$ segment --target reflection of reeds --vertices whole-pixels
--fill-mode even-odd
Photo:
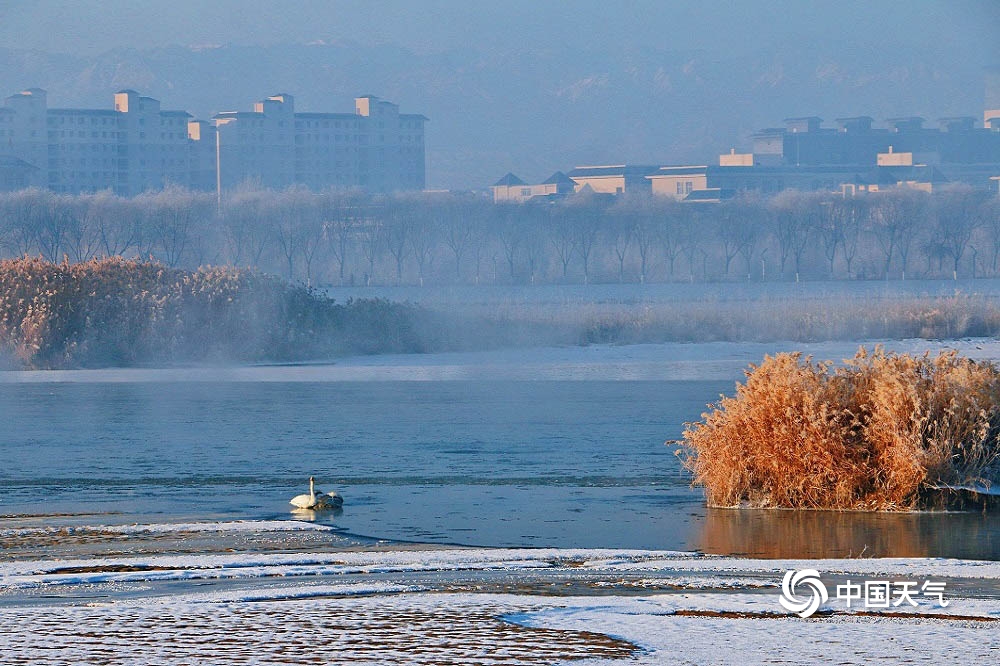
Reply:
[[[737,554],[755,557],[782,558],[845,557],[858,556],[881,557],[887,556],[918,557],[927,555],[913,520],[898,521],[882,524],[859,520],[859,514],[851,513],[748,511],[733,511],[710,508],[699,545],[705,552],[719,554]],[[912,519],[914,514],[906,514],[903,518]]]
[[[771,558],[882,557],[949,557],[981,559],[996,551],[987,527],[990,518],[974,512],[960,514],[933,512],[894,513],[709,509],[698,542],[698,549],[706,553]]]
[[[935,357],[885,353],[878,347],[871,355],[863,349],[844,367],[837,368],[793,354],[779,354],[750,369],[734,397],[723,397],[699,423],[690,424],[684,434],[689,454],[685,462],[699,484],[705,485],[709,505],[837,509],[892,510],[912,509],[928,502],[928,486],[994,483],[1000,480],[1000,371],[992,364],[965,359],[950,351]]]

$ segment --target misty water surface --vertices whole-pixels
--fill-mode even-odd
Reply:
[[[352,534],[392,540],[483,545],[659,548],[780,556],[876,554],[1000,557],[1000,530],[995,517],[970,514],[871,515],[816,512],[707,511],[700,491],[692,488],[669,439],[679,438],[684,422],[698,419],[706,404],[732,389],[732,379],[624,380],[607,366],[609,379],[541,380],[524,379],[353,381],[301,381],[296,367],[262,369],[264,380],[212,380],[210,372],[194,382],[157,370],[117,374],[83,372],[13,383],[11,373],[0,384],[0,513],[9,524],[24,515],[49,515],[45,523],[143,523],[253,519],[292,519],[287,499],[306,490],[306,477],[316,475],[323,490],[336,489],[348,498],[342,514],[317,517]],[[68,519],[53,513],[99,514]]]

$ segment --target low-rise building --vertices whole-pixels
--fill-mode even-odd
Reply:
[[[561,197],[573,193],[576,189],[576,182],[561,171],[557,171],[540,184],[529,185],[512,173],[508,173],[494,184],[491,188],[495,203],[507,202],[522,203],[537,197]]]
[[[976,128],[976,118],[969,116],[939,118],[937,128],[925,127],[926,119],[916,116],[888,118],[886,128],[872,128],[873,118],[866,116],[837,119],[837,128],[824,128],[819,117],[793,118],[786,119],[784,128],[768,128],[753,135],[753,156],[755,165],[795,167],[836,166],[867,167],[872,165],[901,166],[908,159],[914,164],[929,164],[935,166],[950,180],[964,182],[979,188],[986,188],[990,175],[1000,163],[1000,112],[986,110],[984,127]]]
[[[650,193],[650,182],[646,177],[658,171],[659,166],[630,165],[622,164],[620,165],[592,166],[577,166],[566,175],[575,182],[577,191],[587,188],[597,193],[618,194],[637,192]]]

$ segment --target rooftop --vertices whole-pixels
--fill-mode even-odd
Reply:
[[[118,112],[110,109],[94,109],[72,108],[50,108],[47,112],[54,114],[90,115],[118,116]]]
[[[526,183],[518,177],[509,171],[508,173],[495,183],[493,187],[516,186],[526,185]]]
[[[657,171],[661,168],[657,166],[639,165],[611,165],[609,166],[578,166],[569,172],[568,176],[572,178],[600,177],[646,176]]]
[[[560,184],[575,185],[575,181],[574,181],[561,171],[557,171],[541,184]]]

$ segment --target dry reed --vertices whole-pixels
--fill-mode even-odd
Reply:
[[[412,306],[365,299],[339,304],[309,289],[245,269],[229,267],[204,267],[194,271],[169,268],[161,264],[113,257],[73,264],[30,257],[0,261],[0,360],[25,368],[62,368],[198,362],[225,362],[295,361],[355,353],[423,351],[414,327],[417,311]]]
[[[992,364],[959,357],[956,352],[945,352],[935,357],[888,353],[877,346],[872,354],[861,348],[855,357],[839,368],[795,354],[778,354],[749,369],[745,383],[737,385],[736,397],[722,397],[699,423],[688,424],[684,434],[687,448],[684,464],[694,473],[695,483],[705,486],[709,505],[859,510],[907,510],[929,506],[938,496],[933,490],[942,486],[987,486],[1000,480],[1000,370]]]

